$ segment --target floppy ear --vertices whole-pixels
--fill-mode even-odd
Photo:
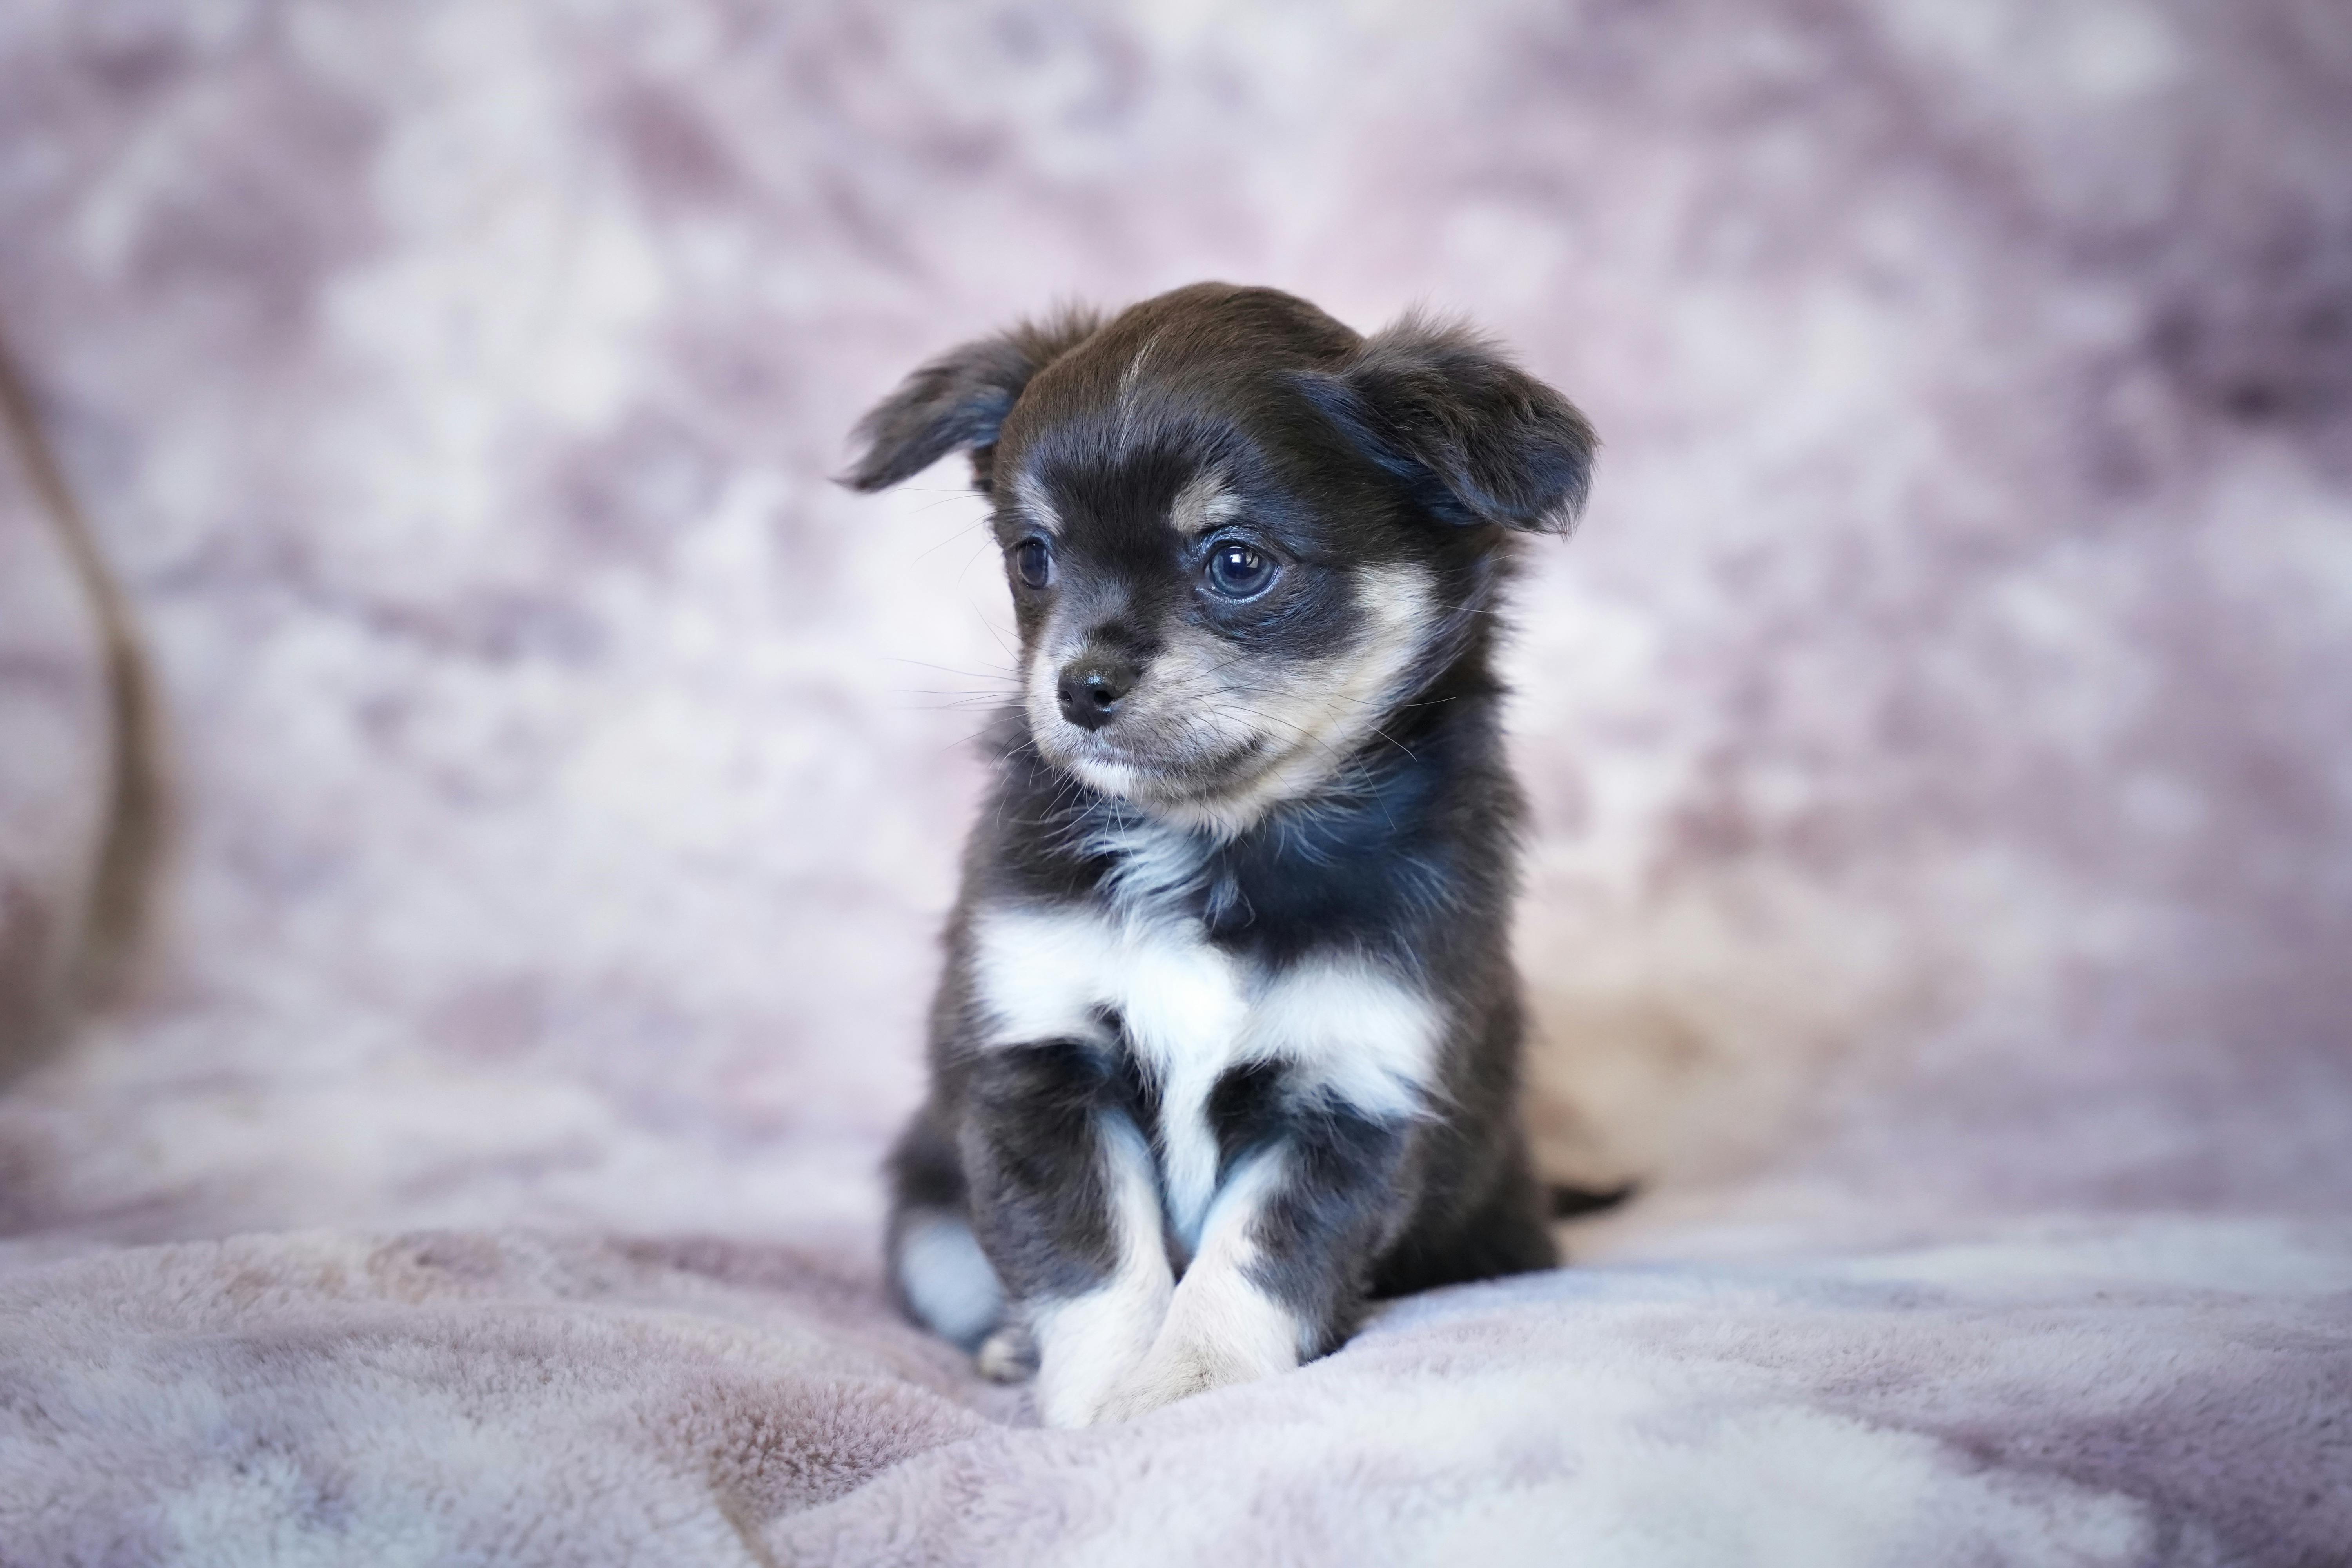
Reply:
[[[988,491],[993,447],[1002,424],[1032,376],[1090,334],[1101,324],[1097,313],[1071,308],[1042,323],[1023,321],[1003,334],[966,343],[922,365],[858,422],[852,436],[863,451],[839,482],[862,491],[880,490],[913,476],[953,448],[971,451],[976,489]]]
[[[1367,455],[1411,485],[1424,508],[1445,521],[1566,533],[1572,527],[1587,499],[1598,437],[1582,414],[1566,398],[1510,363],[1497,345],[1465,327],[1411,314],[1366,340],[1337,372],[1307,372],[1298,379],[1305,395]]]

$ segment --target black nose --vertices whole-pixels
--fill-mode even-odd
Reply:
[[[1070,722],[1090,731],[1102,727],[1115,717],[1121,700],[1136,683],[1137,670],[1133,665],[1112,658],[1088,658],[1064,667],[1057,681],[1057,696],[1061,713]]]

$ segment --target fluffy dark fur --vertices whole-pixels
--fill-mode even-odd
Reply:
[[[931,1028],[931,1093],[893,1154],[892,1276],[907,1310],[1005,1372],[1037,1363],[1043,1415],[1061,1425],[1116,1417],[1327,1352],[1346,1339],[1371,1298],[1549,1266],[1556,1258],[1514,1110],[1522,1020],[1507,935],[1520,802],[1504,762],[1492,656],[1499,596],[1518,532],[1567,531],[1587,495],[1595,437],[1575,408],[1465,330],[1412,317],[1368,339],[1281,292],[1204,283],[1156,298],[1108,321],[1080,312],[963,346],[924,366],[861,423],[850,485],[874,490],[967,448],[1005,556],[1022,634],[1024,694],[992,731],[998,780],[970,841]]]

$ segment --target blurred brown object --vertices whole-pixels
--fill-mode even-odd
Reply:
[[[0,1083],[34,1060],[77,1008],[120,997],[130,988],[152,923],[154,879],[166,848],[168,812],[156,692],[126,598],[116,583],[45,436],[23,374],[0,332],[0,419],[6,432],[0,529],[0,711],[12,742],[0,756]]]

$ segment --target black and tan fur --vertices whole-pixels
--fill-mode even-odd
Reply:
[[[1585,498],[1595,439],[1576,408],[1464,330],[1412,318],[1367,338],[1284,293],[1203,283],[1103,319],[1080,312],[961,347],[919,370],[861,424],[856,488],[894,485],[954,448],[968,450],[1005,556],[1021,631],[1023,691],[992,732],[998,779],[971,837],[932,1023],[930,1094],[893,1154],[892,1279],[908,1310],[1003,1371],[1035,1364],[1042,1417],[1061,1426],[1130,1416],[1191,1393],[1289,1367],[1337,1347],[1373,1298],[1549,1266],[1555,1255],[1515,1113],[1522,1016],[1507,935],[1521,802],[1505,766],[1492,658],[1500,598],[1519,534],[1566,531]]]

